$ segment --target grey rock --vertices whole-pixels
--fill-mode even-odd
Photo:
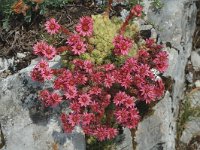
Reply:
[[[14,57],[12,58],[8,58],[10,59],[4,58],[0,58],[0,73],[4,71],[5,70],[6,70],[10,67],[12,67],[14,63]]]
[[[155,111],[154,114],[146,118],[140,122],[137,130],[135,139],[137,143],[136,150],[155,150],[159,149],[166,150],[175,150],[175,146],[177,134],[177,121],[179,113],[179,105],[181,100],[184,96],[185,82],[185,68],[192,51],[192,36],[194,32],[196,25],[196,13],[197,11],[195,1],[191,0],[160,0],[165,5],[159,12],[155,12],[149,8],[145,8],[147,12],[147,17],[150,22],[153,22],[156,27],[156,31],[159,37],[158,41],[162,41],[163,43],[170,42],[172,46],[165,49],[169,52],[169,67],[167,71],[164,75],[171,78],[174,82],[172,92],[167,92],[165,96],[154,108]]]
[[[193,73],[192,72],[188,72],[190,73],[186,74],[186,78],[188,82],[192,84],[193,82]]]
[[[199,55],[200,51],[198,53],[197,51],[193,51],[191,55],[191,61],[194,69],[196,70],[200,70],[200,53]]]
[[[27,56],[23,53],[17,53],[17,58],[21,59],[25,57]]]
[[[133,150],[133,146],[132,141],[133,140],[131,134],[130,130],[126,128],[124,130],[123,136],[124,134],[124,137],[122,142],[116,146],[116,149],[119,150]]]
[[[37,98],[37,91],[45,87],[53,86],[49,83],[42,85],[32,81],[29,76],[30,72],[34,66],[32,63],[30,66],[22,70],[18,73],[14,75],[10,76],[5,79],[0,80],[0,117],[2,128],[6,142],[3,150],[46,150],[53,149],[53,145],[57,145],[60,150],[85,150],[85,143],[84,136],[78,126],[72,134],[66,134],[62,132],[61,126],[59,120],[59,115],[58,113],[60,109],[59,107],[54,109],[44,109],[38,101]],[[60,64],[54,60],[49,65],[53,67]],[[37,61],[34,62],[37,63]]]
[[[181,142],[186,144],[188,145],[194,137],[199,136],[200,136],[200,117],[197,116],[199,115],[195,115],[194,111],[193,114],[189,114],[190,116],[184,125],[184,129],[181,136],[180,140]],[[191,92],[186,100],[187,101],[189,101],[190,105],[190,109],[196,109],[194,110],[200,111],[200,110],[197,110],[199,106],[200,109],[200,91],[198,90],[193,90],[195,91]],[[199,113],[200,113],[200,112],[197,112]]]
[[[180,140],[184,143],[187,144],[191,141],[194,136],[200,135],[200,118],[197,118],[193,120],[186,123],[185,128],[185,130],[183,132]]]
[[[195,85],[198,89],[200,86],[200,80],[196,80],[198,81],[195,81]]]
[[[162,149],[166,149],[167,150],[171,148],[171,147],[175,147],[175,143],[172,141],[175,139],[175,135],[171,134],[174,132],[172,128],[175,124],[175,122],[172,122],[173,116],[171,108],[173,102],[171,98],[170,99],[170,94],[171,93],[167,92],[163,100],[158,103],[154,108],[155,111],[153,115],[147,118],[146,118],[139,124],[138,129],[136,132],[136,137],[135,141],[137,142],[137,150],[153,150],[157,148],[155,147],[162,147]]]
[[[1,124],[0,126],[0,149],[4,147],[5,143],[5,141],[3,133],[1,129]]]
[[[196,91],[195,91],[191,94],[187,100],[190,102],[192,108],[199,107],[200,107],[200,91],[198,90]],[[200,110],[199,109],[199,111],[200,111]]]

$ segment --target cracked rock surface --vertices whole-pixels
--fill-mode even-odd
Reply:
[[[150,116],[146,118],[140,123],[136,132],[136,137],[135,141],[137,142],[136,150],[175,150],[176,144],[177,128],[176,128],[179,111],[179,105],[184,96],[185,82],[185,68],[192,51],[192,39],[196,24],[196,13],[197,11],[195,1],[189,0],[160,0],[164,5],[162,9],[158,13],[146,8],[149,20],[159,27],[160,30],[157,30],[159,41],[161,41],[165,44],[168,42],[172,46],[165,48],[169,53],[169,61],[170,65],[168,70],[165,74],[166,77],[170,77],[174,82],[173,87],[171,92],[167,92],[164,97],[154,108],[155,112]]]
[[[75,150],[73,149],[81,150],[85,150],[84,136],[81,131],[78,127],[74,133],[70,134],[63,133],[61,126],[59,122],[59,107],[54,110],[50,109],[45,109],[38,103],[37,96],[37,91],[43,88],[41,84],[31,81],[29,74],[32,69],[34,65],[38,61],[34,61],[32,65],[22,70],[18,73],[0,81],[0,117],[2,129],[5,139],[5,144],[2,149],[5,150],[54,150],[56,146],[60,150]],[[57,60],[50,62],[50,66],[55,66],[59,64]],[[46,87],[50,86],[52,84],[43,85]]]

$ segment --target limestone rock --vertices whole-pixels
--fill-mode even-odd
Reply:
[[[5,79],[0,80],[0,117],[2,128],[6,142],[3,150],[50,150],[56,147],[60,150],[85,150],[85,143],[84,136],[81,131],[78,127],[72,134],[66,134],[62,132],[61,126],[59,120],[60,107],[53,109],[47,108],[43,108],[37,99],[37,91],[43,88],[43,84],[42,85],[32,81],[29,76],[30,72],[34,66],[34,63],[28,67],[22,70],[18,73],[14,75],[10,76]],[[54,60],[49,64],[53,67],[60,64]],[[49,83],[44,86],[46,87],[53,86]],[[37,61],[34,62],[37,63]]]
[[[200,70],[200,51],[196,52],[198,51],[193,51],[191,55],[191,61],[193,66],[195,70]]]
[[[8,69],[8,68],[13,66],[14,62],[14,57],[12,58],[7,59],[5,58],[0,58],[0,73],[3,72],[3,71]]]
[[[194,119],[190,121],[187,122],[185,126],[185,130],[183,132],[180,140],[184,143],[188,145],[190,141],[191,141],[193,137],[199,135],[200,137],[200,118],[195,118],[197,119]]]
[[[126,128],[124,129],[124,133],[123,133],[125,137],[124,137],[123,141],[119,144],[117,145],[116,149],[119,150],[123,150],[121,149],[126,150],[133,150],[133,146],[132,141],[133,140],[131,134],[130,130]]]
[[[196,15],[196,5],[194,1],[190,0],[160,0],[164,5],[162,9],[158,12],[153,11],[150,7],[145,8],[147,12],[147,17],[150,22],[153,22],[156,27],[156,31],[158,35],[158,41],[162,41],[162,43],[170,43],[170,48],[169,45],[166,49],[169,54],[169,69],[164,75],[171,78],[174,82],[172,92],[167,92],[164,98],[153,108],[155,111],[154,113],[140,122],[138,128],[136,132],[136,136],[135,140],[137,143],[136,150],[156,150],[160,149],[165,150],[175,150],[176,139],[177,135],[177,128],[176,128],[179,111],[179,105],[181,100],[184,96],[185,82],[185,68],[191,53],[192,49],[192,37],[195,29]],[[145,0],[145,2],[149,0]]]

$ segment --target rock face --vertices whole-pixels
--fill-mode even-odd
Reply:
[[[36,94],[38,90],[43,88],[41,85],[32,81],[31,80],[28,74],[32,69],[34,65],[31,65],[18,73],[14,75],[0,81],[0,122],[5,139],[5,145],[2,150],[57,150],[55,149],[64,150],[85,150],[84,136],[78,128],[77,128],[75,132],[71,134],[66,134],[62,132],[61,126],[59,122],[59,117],[58,113],[60,108],[56,108],[55,110],[49,109],[44,109],[38,102]],[[57,61],[51,62],[51,66],[59,65]],[[50,83],[44,86],[47,87],[52,85]]]
[[[187,110],[188,114],[187,121],[185,118],[184,126],[184,130],[183,130],[180,138],[180,142],[186,146],[184,147],[187,147],[192,144],[190,143],[198,142],[196,143],[200,144],[200,140],[196,139],[196,141],[195,142],[195,137],[200,137],[200,100],[199,102],[200,96],[200,90],[197,88],[190,92],[185,101],[189,104]],[[183,116],[182,118],[186,116],[181,115]],[[196,150],[195,148],[194,150]]]
[[[150,116],[145,119],[139,124],[138,129],[136,133],[136,140],[137,144],[136,149],[139,150],[175,150],[177,129],[176,127],[177,123],[176,121],[179,113],[179,104],[184,95],[185,81],[185,69],[188,59],[191,54],[192,46],[192,37],[195,29],[196,15],[196,6],[194,1],[190,0],[162,0],[161,2],[165,5],[159,12],[155,12],[150,9],[145,8],[148,12],[148,19],[156,25],[161,30],[157,30],[159,41],[161,41],[165,44],[170,43],[170,45],[167,49],[169,53],[169,58],[170,66],[165,76],[171,77],[174,82],[172,92],[167,92],[165,96],[154,108],[155,111],[153,115]]]
[[[4,58],[0,58],[0,73],[4,71],[5,69],[6,71],[9,67],[13,66],[14,62],[14,57],[9,59]]]
[[[200,70],[200,50],[196,51],[193,51],[191,55],[191,58],[192,64],[195,70]]]

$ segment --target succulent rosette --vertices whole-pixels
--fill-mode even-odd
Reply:
[[[141,17],[142,11],[142,6],[136,5],[131,10],[129,15],[124,22],[118,18],[110,18],[105,15],[83,16],[79,21],[75,27],[74,33],[70,32],[55,21],[55,19],[50,19],[45,25],[48,33],[53,34],[60,32],[67,34],[66,45],[55,48],[43,41],[37,42],[34,46],[34,53],[44,58],[36,66],[31,73],[32,80],[43,82],[47,80],[53,80],[54,86],[51,88],[57,92],[51,92],[46,89],[40,91],[39,98],[46,107],[55,107],[65,102],[69,103],[70,112],[66,113],[62,112],[60,117],[64,131],[68,133],[72,132],[75,126],[80,125],[85,134],[92,136],[101,141],[115,138],[118,134],[118,130],[119,126],[135,129],[141,119],[140,113],[137,105],[140,101],[149,104],[162,98],[165,89],[161,76],[166,70],[168,66],[168,56],[167,52],[163,50],[161,45],[156,44],[154,39],[138,39],[139,31],[139,26],[135,23],[129,21],[133,18]],[[54,55],[61,55],[62,59],[62,68],[52,69],[48,66],[47,60],[53,59]],[[160,73],[155,75],[155,70]]]

